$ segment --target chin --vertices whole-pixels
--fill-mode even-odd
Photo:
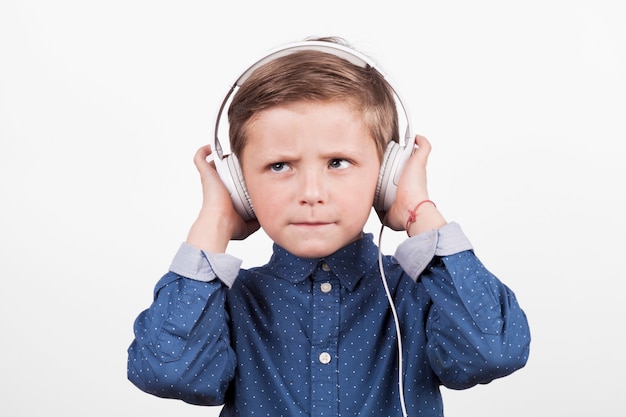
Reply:
[[[322,258],[330,255],[359,239],[363,236],[362,231],[355,233],[345,233],[341,235],[334,233],[311,233],[305,234],[301,233],[284,235],[273,235],[269,232],[268,235],[273,241],[293,255],[303,258]]]
[[[326,257],[334,253],[358,239],[354,239],[340,242],[331,242],[327,239],[317,239],[315,240],[294,242],[296,243],[284,246],[282,247],[295,256],[306,258],[321,258]]]

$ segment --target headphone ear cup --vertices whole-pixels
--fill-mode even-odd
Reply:
[[[373,205],[376,210],[384,212],[388,211],[394,202],[396,197],[398,182],[402,171],[413,150],[414,146],[402,146],[398,143],[394,141],[389,141],[384,153],[378,179]]]
[[[226,175],[230,175],[230,178],[222,178],[222,181],[226,183],[229,179],[232,187],[228,187],[234,207],[244,220],[250,220],[256,218],[252,204],[243,176],[242,170],[239,161],[235,154],[231,154],[223,158],[228,169]]]

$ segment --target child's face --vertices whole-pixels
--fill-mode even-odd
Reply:
[[[241,160],[245,180],[258,221],[272,240],[295,255],[303,257],[323,257],[358,239],[371,211],[380,165],[375,142],[369,133],[360,113],[346,102],[298,102],[287,106],[270,108],[261,112],[248,128],[247,140]]]

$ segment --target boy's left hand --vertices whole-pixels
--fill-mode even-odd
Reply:
[[[427,172],[426,168],[429,155],[431,151],[431,144],[425,137],[416,135],[415,140],[416,148],[408,159],[400,177],[395,201],[387,213],[378,213],[384,224],[394,230],[405,230],[407,226],[407,220],[410,214],[421,201],[429,200],[427,184]],[[410,236],[431,229],[438,229],[447,223],[434,204],[428,203],[420,206],[416,214],[416,220],[408,225],[410,230],[406,230]]]

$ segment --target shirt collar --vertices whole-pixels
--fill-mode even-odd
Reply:
[[[311,276],[315,269],[326,263],[332,272],[348,290],[352,291],[360,280],[364,276],[373,268],[377,267],[378,247],[374,244],[372,234],[368,233],[356,241],[342,248],[336,252],[324,258],[305,258],[296,256],[274,243],[272,256],[267,265],[274,273],[278,277],[295,284]]]

